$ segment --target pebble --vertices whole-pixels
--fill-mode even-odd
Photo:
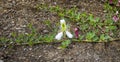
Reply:
[[[0,62],[5,62],[2,60],[0,60]]]
[[[19,30],[21,29],[23,29],[19,27],[15,29]]]
[[[28,33],[24,33],[27,35],[28,35]]]
[[[85,11],[85,8],[84,8],[80,11]]]
[[[33,57],[34,57],[34,55],[30,55]]]
[[[13,21],[10,23],[14,24],[16,22]]]
[[[2,29],[6,30],[9,29],[7,28],[9,27],[6,27]]]
[[[33,48],[29,48],[30,52],[32,49]]]
[[[41,55],[38,56],[39,58],[43,56]]]
[[[44,33],[48,33],[50,31],[46,30],[43,30]]]
[[[58,3],[54,2],[55,5]]]
[[[26,57],[19,57],[19,59],[26,59]]]
[[[105,13],[108,11],[106,10],[102,11]]]
[[[21,25],[21,27],[28,27],[25,25]]]
[[[0,7],[0,10],[4,9],[2,8],[4,7]]]

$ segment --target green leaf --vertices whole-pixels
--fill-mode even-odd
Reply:
[[[83,24],[85,25],[81,25],[81,29],[84,30],[88,29],[89,28],[88,24]]]
[[[93,39],[93,41],[97,42],[99,39],[99,37],[95,36]]]
[[[59,14],[58,12],[58,16],[63,17],[66,15],[60,12]]]
[[[81,14],[79,12],[76,16],[76,19],[79,20],[80,20]]]
[[[96,20],[96,22],[99,22],[100,18],[97,17]]]
[[[65,48],[69,46],[70,43],[71,45],[71,41],[70,40],[66,40],[62,42],[60,47],[63,48]]]
[[[28,42],[29,46],[32,46],[34,43],[31,41]]]
[[[16,37],[16,33],[12,32],[11,35],[11,36]]]
[[[109,25],[113,25],[113,20],[109,19],[108,19],[104,21],[104,24]]]
[[[108,29],[113,30],[117,29],[117,27],[115,26],[108,26]]]
[[[101,41],[105,40],[105,34],[101,34],[103,35],[100,35],[100,40],[103,40]]]
[[[111,38],[109,35],[105,35],[105,39],[107,40]]]
[[[107,40],[111,37],[108,35],[103,34],[101,35],[100,36],[100,40],[105,41],[103,40]]]
[[[79,38],[79,40],[83,40],[84,36],[85,35],[81,35]]]
[[[95,32],[88,32],[86,36],[87,41],[88,40],[92,40],[95,36]]]

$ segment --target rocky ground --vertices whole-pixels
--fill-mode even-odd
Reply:
[[[59,45],[60,44],[45,44],[35,45],[31,47],[29,46],[19,46],[5,47],[1,47],[0,50],[0,59],[4,61],[5,62],[119,62],[120,60],[120,42],[118,41],[114,42],[106,43],[73,43],[67,48],[63,50],[62,49],[58,49]]]
[[[53,43],[47,44],[42,44],[31,46],[22,45],[17,46],[11,45],[13,46],[1,46],[0,49],[0,62],[120,62],[120,41],[112,41],[114,42],[106,43],[74,43],[74,42],[67,48],[63,50],[59,49],[58,48],[60,44]],[[69,0],[71,1],[65,0],[58,1],[54,0],[0,0],[0,37],[5,36],[9,38],[11,36],[11,32],[24,33],[29,33],[29,31],[27,27],[25,26],[29,23],[32,23],[35,28],[36,28],[37,32],[44,35],[45,34],[47,34],[51,32],[51,29],[46,26],[43,22],[46,20],[51,20],[51,24],[52,29],[57,28],[54,26],[55,22],[59,22],[60,19],[56,14],[47,12],[45,11],[37,11],[35,7],[38,4],[58,5],[59,5],[62,7],[70,8],[72,5],[76,5],[79,7],[79,11],[84,12],[91,13],[104,19],[104,14],[103,5],[101,1],[97,0],[91,0],[93,1],[85,0]]]

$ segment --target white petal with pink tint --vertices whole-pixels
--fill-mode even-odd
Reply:
[[[63,18],[61,21],[60,19],[60,22],[61,24],[66,22],[65,21]]]
[[[60,40],[62,37],[63,36],[63,32],[58,33],[55,37],[55,39]]]
[[[72,38],[73,38],[73,35],[68,31],[66,31],[66,33],[67,37]]]

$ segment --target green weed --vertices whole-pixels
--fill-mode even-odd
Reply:
[[[59,46],[60,49],[64,49],[70,45],[71,43],[71,41],[69,40],[64,40],[66,41],[62,41],[60,48]]]

